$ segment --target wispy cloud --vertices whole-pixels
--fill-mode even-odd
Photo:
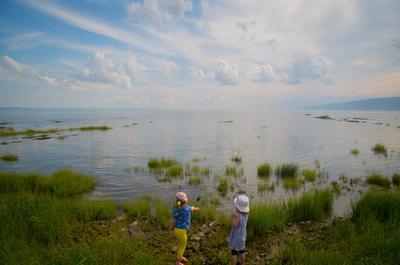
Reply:
[[[167,51],[158,45],[155,45],[149,42],[140,35],[136,34],[131,31],[123,30],[118,27],[97,20],[86,15],[81,15],[76,12],[70,11],[64,8],[48,3],[50,2],[27,0],[20,0],[27,4],[72,26],[89,32],[104,36],[130,45],[151,54],[163,55],[168,54]]]

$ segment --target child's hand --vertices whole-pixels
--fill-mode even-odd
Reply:
[[[197,207],[192,207],[192,211],[199,211],[201,209]]]

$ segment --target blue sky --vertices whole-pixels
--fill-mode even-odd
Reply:
[[[400,96],[400,2],[396,0],[377,1],[361,0],[312,1],[288,0],[265,1],[159,0],[83,0],[79,1],[1,0],[0,5],[0,107],[14,106],[23,107],[121,107],[194,109],[253,109],[294,108],[316,104],[374,97]]]

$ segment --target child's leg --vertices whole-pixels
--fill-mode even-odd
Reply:
[[[231,251],[231,265],[237,265],[237,258],[238,252],[233,249]]]
[[[245,265],[245,253],[243,252],[244,253],[240,253],[239,256],[240,265]]]
[[[186,245],[187,240],[187,236],[186,229],[182,229],[176,228],[174,230],[174,236],[176,237],[178,241],[177,252],[177,256],[178,260],[182,258]]]
[[[236,255],[232,255],[231,258],[231,265],[237,265],[237,256]]]

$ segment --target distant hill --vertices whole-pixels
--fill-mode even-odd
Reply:
[[[385,98],[376,98],[361,100],[352,101],[340,103],[334,103],[322,105],[316,105],[303,108],[303,109],[316,110],[352,110],[375,111],[400,111],[400,97],[387,97]]]

